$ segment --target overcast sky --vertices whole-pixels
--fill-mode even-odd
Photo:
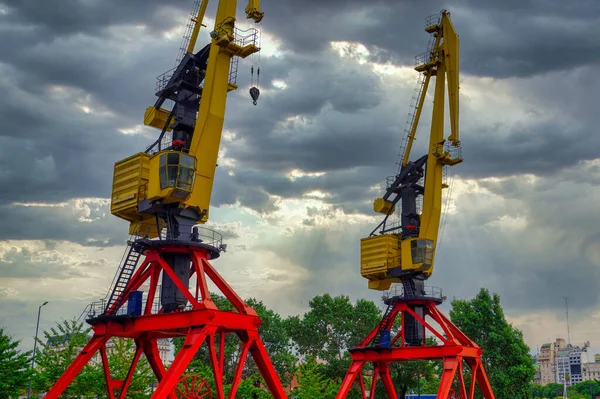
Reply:
[[[227,234],[230,251],[213,263],[243,297],[254,296],[284,316],[304,312],[311,297],[327,292],[379,300],[380,292],[369,291],[359,272],[359,242],[380,220],[371,213],[371,201],[380,195],[385,177],[395,173],[398,152],[417,74],[412,69],[414,56],[425,51],[429,37],[423,29],[425,18],[447,7],[461,40],[461,138],[465,162],[457,167],[432,284],[441,286],[448,297],[471,298],[482,286],[500,294],[508,319],[523,330],[532,349],[566,334],[564,297],[569,297],[572,342],[578,344],[590,339],[593,347],[600,347],[599,285],[600,281],[600,217],[597,209],[600,198],[600,147],[597,70],[600,63],[600,3],[593,0],[447,0],[316,1],[264,0],[261,57],[241,61],[238,82],[241,90],[230,93],[211,211],[211,225]],[[32,346],[38,304],[49,301],[42,314],[42,330],[61,318],[77,317],[86,304],[103,297],[116,269],[127,238],[127,224],[108,213],[113,163],[142,150],[155,139],[156,131],[142,127],[143,111],[154,102],[155,77],[173,66],[192,0],[60,0],[0,0],[0,192],[0,322],[27,348]],[[260,67],[260,97],[255,107],[248,94],[251,63]],[[418,134],[427,135],[431,96]],[[214,5],[206,13],[212,25]],[[207,30],[198,41],[207,43]]]

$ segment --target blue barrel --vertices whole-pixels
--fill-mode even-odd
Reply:
[[[140,316],[142,313],[142,303],[143,291],[132,291],[129,296],[127,304],[127,314],[136,316]]]
[[[391,334],[389,330],[385,330],[381,332],[380,339],[380,347],[387,348],[389,348],[391,345]]]

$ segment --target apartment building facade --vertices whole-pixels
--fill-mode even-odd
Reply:
[[[556,376],[557,374],[556,365],[557,352],[567,347],[566,342],[563,338],[558,338],[555,342],[543,344],[537,357],[537,362],[539,365],[539,384],[544,385],[556,382]]]

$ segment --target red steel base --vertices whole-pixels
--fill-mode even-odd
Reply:
[[[145,355],[159,383],[151,399],[176,399],[181,396],[177,386],[188,365],[203,343],[207,342],[216,390],[214,397],[224,399],[223,381],[225,334],[237,334],[241,343],[240,354],[228,398],[235,398],[248,352],[252,356],[273,398],[282,399],[287,398],[258,332],[261,321],[254,310],[241,299],[209,263],[210,251],[196,246],[178,244],[153,247],[144,251],[145,259],[131,278],[123,294],[119,296],[107,313],[113,314],[126,303],[130,293],[149,281],[149,289],[145,307],[142,316],[112,316],[98,318],[93,323],[93,337],[46,395],[45,399],[57,399],[96,353],[100,352],[105,374],[108,399],[125,399],[140,356]],[[136,350],[125,381],[112,379],[109,367],[106,343],[112,336],[134,339]],[[191,309],[162,314],[162,309],[154,314],[152,309],[161,271],[168,275],[191,304]],[[186,288],[160,254],[176,252],[189,254],[191,261],[190,276],[196,275],[197,285],[192,289]],[[184,337],[184,344],[167,370],[159,355],[157,339]],[[214,283],[235,308],[236,312],[219,310],[211,298],[207,283],[207,276]]]
[[[393,303],[391,311],[367,337],[355,349],[351,350],[352,362],[335,399],[345,399],[357,377],[363,399],[374,398],[378,378],[380,378],[388,398],[394,399],[398,397],[395,390],[390,372],[390,363],[423,360],[443,360],[443,372],[437,394],[437,398],[449,398],[451,392],[455,392],[451,385],[456,382],[455,397],[463,399],[474,399],[476,383],[485,399],[495,399],[480,357],[483,351],[438,310],[434,300],[418,299],[400,300]],[[428,331],[436,337],[442,344],[437,346],[405,346],[405,330],[403,322],[406,314],[410,314]],[[390,346],[386,348],[369,345],[381,330],[390,331],[397,317],[400,317],[400,330],[391,339]],[[373,363],[373,375],[368,397],[363,378],[363,368],[367,362]],[[429,316],[439,327],[439,331],[413,311],[415,305],[423,307],[423,316]],[[463,362],[471,369],[472,378],[468,390],[465,384]]]

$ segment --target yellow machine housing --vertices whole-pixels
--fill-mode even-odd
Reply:
[[[392,282],[400,282],[399,275],[416,270],[422,272],[427,277],[431,276],[433,262],[434,248],[432,240],[415,238],[402,240],[400,234],[385,234],[361,239],[361,275],[369,280],[369,289],[388,290]],[[403,259],[409,259],[409,261],[402,262]]]
[[[144,231],[151,239],[157,236],[156,221],[154,215],[144,214],[139,211],[139,201],[147,200],[152,201],[160,200],[162,204],[180,203],[184,206],[193,206],[198,203],[208,202],[211,198],[200,198],[203,192],[196,191],[192,196],[196,170],[196,159],[189,155],[176,151],[163,151],[152,156],[145,153],[139,153],[116,163],[114,170],[113,193],[111,204],[111,213],[131,222],[132,228],[131,235],[144,224]],[[149,177],[158,175],[158,179]]]
[[[382,198],[377,198],[374,202],[374,211],[380,213],[384,214],[391,213],[395,212],[395,205],[390,201],[385,200]]]
[[[138,213],[138,202],[147,197],[147,186],[150,174],[150,155],[145,153],[139,153],[122,160],[116,163],[114,167],[114,173],[111,204],[111,213],[130,222],[130,234],[135,234],[134,228],[139,231],[142,224],[147,224],[143,231],[154,230],[151,234],[156,235],[156,224],[152,223],[154,218],[143,214]],[[144,223],[146,219],[150,219],[150,223]]]
[[[170,114],[170,111],[163,109],[164,108],[157,109],[153,106],[151,106],[146,109],[144,116],[144,125],[154,127],[158,129],[163,129],[166,124]],[[174,122],[173,120],[169,125],[166,130],[168,132],[172,131],[172,126]]]

